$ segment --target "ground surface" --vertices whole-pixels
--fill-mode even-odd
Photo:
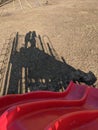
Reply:
[[[0,7],[0,41],[1,49],[2,51],[2,46],[5,42],[6,38],[7,40],[13,32],[20,32],[18,33],[24,35],[29,31],[36,31],[37,34],[43,35],[47,35],[50,39],[54,48],[58,54],[59,56],[63,56],[68,64],[72,66],[77,69],[80,69],[86,72],[91,71],[98,77],[98,0],[84,0],[86,1],[80,0],[48,0],[48,5],[45,0],[28,0],[28,4],[25,0],[21,0],[21,1],[20,5],[18,0],[15,0],[15,3],[11,3],[6,5],[2,7]]]

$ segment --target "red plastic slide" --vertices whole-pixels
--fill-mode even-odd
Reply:
[[[77,85],[72,82],[70,82],[70,83],[66,90],[64,91],[66,92],[55,92],[45,91],[41,91],[33,92],[25,94],[17,94],[4,96],[0,98],[0,114],[2,114],[2,112],[3,112],[8,108],[15,105],[28,102],[33,102],[37,101],[54,99],[59,100],[57,99],[64,100],[70,100],[70,102],[76,102],[76,103],[80,102],[80,104],[86,99],[88,91],[88,87],[87,86],[83,86]]]
[[[10,95],[4,96],[0,98],[0,114],[1,112],[0,119],[0,130],[92,130],[94,127],[94,130],[98,130],[98,89],[94,88],[84,85],[78,85],[72,82],[71,82],[65,92],[49,92],[41,91],[29,93],[21,95]]]

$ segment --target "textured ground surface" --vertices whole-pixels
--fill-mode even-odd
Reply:
[[[28,2],[24,0],[21,0],[20,4],[18,0],[16,0],[15,3],[11,3],[6,5],[2,7],[0,7],[0,41],[1,49],[2,51],[2,46],[5,42],[5,40],[9,38],[10,34],[11,34],[18,31],[20,34],[25,35],[28,31],[32,30],[31,31],[35,30],[37,34],[43,35],[47,35],[50,39],[52,43],[52,44],[59,56],[63,56],[68,64],[72,66],[77,69],[80,69],[86,72],[91,71],[98,77],[98,0],[84,0],[86,1],[80,0],[48,0],[48,5],[45,0],[28,0]]]

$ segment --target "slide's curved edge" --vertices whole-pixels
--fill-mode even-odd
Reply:
[[[92,128],[96,128],[93,130],[97,130],[98,126],[98,110],[83,110],[85,111],[80,111],[67,114],[66,114],[62,116],[56,120],[50,123],[44,130],[66,130],[64,129],[68,130],[72,130],[72,129],[74,130],[74,127],[76,130],[78,126],[79,129],[79,125],[81,128],[81,126],[85,127],[86,124],[87,126],[87,123],[95,121],[94,124],[96,121],[96,126],[88,126],[89,130],[94,129]],[[85,129],[86,130],[88,128],[85,128]]]
[[[66,90],[64,91],[66,92],[50,92],[42,91],[29,93],[20,95],[8,95],[1,98],[0,99],[0,114],[1,114],[7,109],[10,107],[15,106],[13,105],[23,104],[27,102],[31,102],[43,100],[48,100],[52,99],[51,100],[55,99],[60,100],[58,99],[63,100],[69,100],[64,98],[70,93],[70,92],[73,87],[77,85],[76,84],[72,82],[70,82],[70,83]],[[80,99],[72,100],[69,99],[70,103],[71,101],[74,102],[76,104],[81,104],[81,103],[83,104],[87,97],[88,93],[88,87],[86,86],[85,92],[84,94]],[[76,88],[77,90],[77,87]]]
[[[81,107],[79,106],[83,104],[80,102],[76,103],[78,102],[69,101],[59,100],[49,100],[47,101],[41,101],[30,103],[32,102],[28,103],[27,103],[11,107],[8,109],[1,115],[0,120],[0,130],[6,130],[6,129],[10,123],[14,121],[17,117],[17,119],[20,117],[25,115],[26,114],[31,113],[29,112],[34,112],[39,111],[45,109],[50,109],[57,108],[55,109],[61,108],[68,107],[66,108],[71,107],[69,108],[73,107],[74,108]],[[74,112],[74,109],[73,110]]]
[[[85,106],[90,107],[94,109],[98,109],[98,88],[89,87],[89,91],[85,104]]]
[[[39,91],[31,92],[23,94],[11,94],[0,97],[0,107],[2,107],[2,105],[5,105],[13,103],[27,100],[32,99],[37,99],[42,98],[40,99],[47,98],[60,98],[66,96],[69,92],[72,87],[72,86],[76,85],[71,81],[70,83],[64,92],[59,92],[45,91]]]

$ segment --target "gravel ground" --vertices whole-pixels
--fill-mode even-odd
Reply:
[[[5,40],[8,39],[13,32],[18,32],[23,35],[25,35],[28,31],[32,30],[31,31],[35,30],[38,34],[43,35],[47,35],[50,39],[52,43],[52,44],[59,56],[59,57],[63,56],[68,64],[72,66],[77,69],[80,69],[85,72],[92,71],[96,76],[98,79],[98,5],[98,0],[84,0],[86,1],[80,0],[48,0],[48,4],[45,0],[38,0],[40,1],[32,0],[28,0],[28,4],[26,1],[21,0],[21,4],[16,0],[15,3],[11,3],[6,5],[2,7],[0,7],[0,40],[1,50],[4,43],[5,45]],[[98,87],[98,80],[96,83]]]

